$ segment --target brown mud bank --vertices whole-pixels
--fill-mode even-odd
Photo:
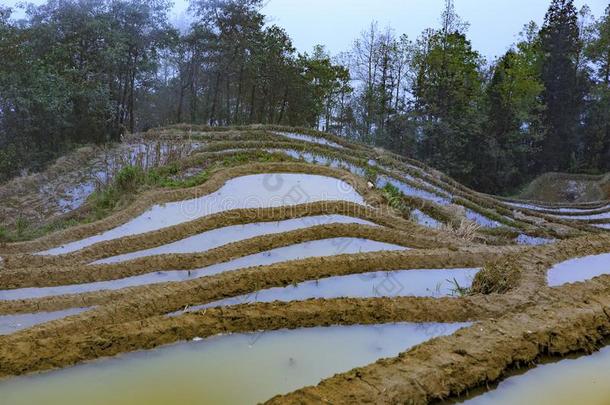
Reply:
[[[610,333],[610,275],[554,288],[547,287],[546,274],[551,265],[576,257],[610,252],[610,236],[583,223],[553,218],[548,213],[512,207],[501,199],[477,193],[421,163],[386,152],[311,131],[297,131],[338,143],[339,147],[289,140],[265,131],[294,129],[261,126],[211,131],[206,128],[179,126],[149,134],[156,138],[188,136],[206,142],[206,150],[181,161],[181,167],[199,166],[205,161],[231,155],[226,149],[236,147],[234,167],[213,170],[206,183],[190,188],[154,190],[143,193],[135,203],[98,222],[61,231],[33,241],[0,246],[5,265],[0,271],[0,289],[59,286],[106,281],[164,271],[196,269],[303,242],[340,237],[364,238],[414,249],[315,257],[229,271],[183,281],[142,285],[113,291],[101,291],[17,301],[0,301],[0,314],[29,313],[79,307],[95,307],[85,312],[0,337],[0,378],[65,367],[85,361],[217,334],[338,325],[373,324],[396,322],[475,322],[473,326],[450,336],[434,339],[392,358],[337,375],[313,386],[270,400],[274,403],[424,403],[456,396],[502,378],[511,368],[534,364],[543,355],[595,350]],[[31,253],[87,237],[123,224],[153,205],[199,197],[216,191],[230,179],[246,175],[283,172],[325,175],[346,181],[363,196],[368,206],[342,202],[322,202],[278,208],[228,211],[143,234],[102,242],[65,255],[42,257]],[[274,287],[283,287],[310,280],[378,271],[457,268],[481,267],[468,294],[450,298],[423,298],[409,297],[314,299],[305,301],[258,303],[178,313],[185,308]],[[366,183],[378,174],[401,178],[407,185],[443,196],[451,202],[446,206],[416,197],[403,197],[409,208],[419,208],[446,223],[457,221],[450,203],[456,203],[504,224],[497,232],[525,233],[561,239],[546,246],[488,246],[457,237],[447,228],[436,230],[419,226],[388,206],[387,196]],[[199,253],[146,256],[119,263],[89,265],[91,261],[165,245],[207,231],[228,226],[327,214],[346,215],[373,222],[376,226],[356,224],[326,224],[240,240]],[[299,162],[253,163],[245,152],[262,135],[263,144],[317,153],[367,169],[365,179],[344,170]],[[477,241],[492,242],[492,230],[479,231]]]
[[[278,125],[265,125],[259,124],[255,125],[224,127],[212,127],[204,125],[182,124],[177,124],[157,129],[151,129],[144,135],[145,137],[160,138],[169,137],[173,139],[178,131],[182,132],[183,136],[190,137],[196,137],[201,134],[207,137],[217,137],[217,139],[225,139],[229,137],[237,135],[241,136],[243,133],[264,131],[265,132],[276,131],[274,132],[295,133],[314,136],[334,143],[347,149],[360,150],[367,146],[354,141],[347,141],[345,138],[328,133],[301,127],[290,127]],[[280,136],[284,138],[284,136],[274,134],[274,138]]]
[[[373,398],[383,403],[408,398],[432,399],[445,397],[500,377],[503,371],[520,362],[534,361],[542,352],[559,353],[592,348],[595,341],[607,335],[610,309],[610,277],[601,277],[591,281],[554,289],[543,286],[545,271],[551,264],[576,255],[591,254],[610,250],[609,238],[589,237],[562,241],[555,245],[524,249],[520,248],[474,247],[457,250],[419,250],[399,252],[382,252],[308,259],[235,271],[185,282],[133,288],[103,296],[67,296],[48,299],[48,309],[97,304],[99,308],[68,318],[52,322],[0,338],[0,375],[7,376],[67,366],[79,362],[192,338],[223,333],[344,324],[408,321],[447,322],[470,320],[483,322],[452,337],[434,340],[415,349],[415,353],[425,353],[425,359],[410,353],[371,365],[371,380],[384,394],[370,392],[360,387],[362,371],[335,377],[336,382],[323,382],[320,386],[296,392],[297,401],[317,398],[317,391],[338,385],[337,391],[321,394],[320,398],[363,400]],[[383,269],[473,267],[503,259],[511,259],[520,270],[517,284],[505,294],[477,295],[459,298],[407,298],[312,300],[303,302],[262,304],[212,309],[170,318],[163,315],[188,306],[248,293],[265,288],[336,275],[363,273]],[[34,301],[9,303],[18,307],[10,310],[39,310],[43,302]],[[421,387],[410,382],[423,378],[427,390],[422,397]],[[412,359],[414,363],[404,367],[403,359]],[[439,384],[439,373],[450,373],[440,379],[447,384]]]
[[[539,273],[539,269],[572,253],[570,249],[585,254],[607,249],[606,240],[587,239],[561,242],[557,245],[528,249],[533,255],[516,254],[516,248],[472,248],[461,251],[425,251],[383,252],[310,259],[236,271],[184,282],[128,289],[113,297],[109,297],[97,308],[82,314],[29,329],[0,339],[0,357],[5,365],[4,375],[20,374],[52,367],[60,367],[88,359],[149,347],[152,342],[168,343],[189,335],[175,334],[173,340],[166,338],[173,334],[163,329],[162,325],[170,325],[170,329],[178,331],[174,322],[196,323],[210,314],[221,312],[221,326],[210,330],[196,329],[198,335],[207,335],[245,330],[227,326],[233,319],[247,312],[249,317],[254,317],[250,310],[260,311],[259,318],[270,320],[268,325],[255,324],[252,330],[305,326],[316,326],[311,323],[275,323],[271,309],[284,304],[242,306],[237,309],[222,308],[184,315],[170,321],[161,315],[192,305],[210,302],[226,297],[239,295],[274,286],[285,286],[296,282],[335,275],[355,274],[384,269],[451,267],[472,267],[497,260],[504,255],[522,257],[518,263],[524,273]],[[506,318],[507,325],[520,325],[520,321],[508,321],[514,317],[520,318],[533,307],[542,314],[561,308],[581,308],[605,298],[610,287],[610,278],[600,278],[590,282],[553,289],[542,287],[537,283],[539,275],[534,278],[520,277],[517,287],[507,294],[477,295],[471,297],[442,299],[386,298],[382,302],[393,303],[409,302],[410,310],[426,311],[431,316],[425,321],[452,321],[475,320]],[[326,319],[319,314],[334,310],[319,299],[302,303],[290,303],[295,309],[302,305],[313,305],[317,309],[311,316],[318,326],[342,322],[334,318]],[[149,326],[152,334],[143,341],[128,340],[124,328],[132,327],[139,330],[145,325]],[[466,310],[460,316],[450,317],[441,309],[445,306]],[[421,319],[395,313],[388,321]],[[66,339],[70,339],[78,354],[67,356]],[[368,300],[353,299],[345,301],[357,308]],[[88,305],[93,303],[80,297],[70,305]],[[50,300],[61,307],[69,297],[60,297]],[[366,322],[368,318],[355,315],[350,322],[355,323]],[[100,336],[106,336],[101,348],[91,342]],[[490,314],[472,308],[484,305]],[[470,341],[476,347],[480,335]],[[82,358],[81,350],[89,350],[88,355]],[[31,302],[31,307],[39,307],[41,302]],[[110,331],[118,329],[122,332],[115,334]],[[536,292],[530,291],[532,286],[537,288]],[[377,323],[385,320],[374,318]]]
[[[551,212],[544,212],[506,205],[504,200],[477,192],[461,185],[441,175],[431,175],[434,171],[424,166],[406,163],[405,159],[384,151],[373,149],[363,150],[359,152],[349,151],[301,141],[279,141],[266,137],[261,147],[282,150],[289,149],[316,154],[370,170],[377,174],[389,176],[413,187],[435,194],[438,192],[433,187],[438,187],[445,194],[453,195],[454,202],[497,221],[505,225],[526,231],[531,234],[561,238],[568,236],[574,236],[583,230],[599,232],[599,230],[590,228],[587,221],[571,221],[547,215]],[[204,148],[208,151],[244,150],[249,151],[258,144],[253,141],[237,137],[232,140],[223,140],[211,143]],[[444,222],[452,219],[451,214],[444,211],[443,207],[429,201],[423,203],[416,198],[408,202],[411,207],[420,209],[435,218]],[[368,159],[373,155],[378,164],[371,166]],[[515,214],[521,211],[528,215]]]
[[[554,288],[546,287],[546,272],[553,264],[575,257],[610,252],[610,237],[589,236],[542,247],[532,248],[520,254],[510,254],[491,262],[506,272],[515,271],[514,284],[509,287],[506,294],[492,294],[485,297],[500,297],[510,303],[502,317],[492,317],[454,335],[429,341],[395,358],[382,360],[371,365],[332,377],[313,387],[308,387],[287,395],[274,398],[268,403],[428,403],[460,395],[472,389],[498,381],[513,368],[532,365],[545,355],[564,355],[574,352],[590,352],[598,349],[604,340],[610,336],[610,274],[587,281]],[[484,269],[476,278],[488,277]]]

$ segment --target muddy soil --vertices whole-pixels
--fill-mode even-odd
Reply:
[[[268,403],[429,403],[465,393],[472,388],[482,386],[500,379],[512,369],[533,364],[544,355],[565,355],[572,352],[595,351],[610,334],[610,276],[602,276],[584,283],[578,283],[555,288],[545,287],[546,270],[553,264],[575,256],[581,256],[610,251],[610,239],[588,237],[530,250],[531,254],[509,255],[505,263],[521,270],[517,287],[501,297],[508,300],[521,300],[522,305],[516,305],[500,317],[489,319],[448,337],[439,338],[421,345],[392,359],[381,360],[371,365],[335,376],[322,382],[318,386],[305,388],[288,395],[274,398]]]
[[[6,255],[6,268],[61,266],[66,266],[81,263],[89,263],[93,261],[126,253],[147,249],[171,243],[204,232],[229,226],[265,222],[274,222],[294,218],[301,218],[322,215],[344,215],[370,221],[395,231],[399,230],[412,236],[410,242],[415,247],[429,248],[445,246],[451,248],[467,245],[464,241],[432,229],[421,230],[413,223],[396,216],[394,212],[381,208],[368,207],[344,201],[322,201],[314,203],[285,207],[230,210],[159,230],[97,243],[69,254],[53,256],[27,255]]]

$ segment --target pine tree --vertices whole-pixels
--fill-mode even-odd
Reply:
[[[585,44],[585,53],[588,61],[593,67],[592,83],[585,118],[586,125],[584,133],[584,154],[589,169],[595,171],[610,171],[610,6],[608,6],[603,16],[593,26],[593,34],[591,40]]]
[[[540,112],[544,109],[539,99],[544,86],[540,81],[540,61],[541,57],[537,33],[538,29],[534,23],[530,23],[523,34],[523,39],[496,62],[486,93],[487,101],[486,146],[479,161],[478,171],[481,175],[481,189],[493,192],[505,192],[518,186],[539,168],[536,164],[540,139],[543,134],[543,129],[539,121]]]
[[[484,78],[481,69],[483,60],[480,54],[473,49],[465,34],[466,26],[454,12],[452,2],[447,0],[447,6],[441,17],[441,30],[426,30],[419,39],[413,60],[416,77],[413,90],[416,112],[421,123],[421,132],[419,150],[420,156],[433,166],[447,172],[459,180],[471,183],[478,179],[473,166],[479,155],[482,117],[478,107],[482,94]]]
[[[579,41],[578,15],[572,0],[553,0],[545,18],[544,25],[540,33],[542,50],[544,57],[542,68],[542,80],[545,87],[543,94],[543,100],[546,105],[544,120],[547,132],[543,148],[543,164],[546,170],[557,171],[569,169],[575,155],[578,142],[577,136],[582,103],[582,97],[578,82],[577,61],[580,52]]]

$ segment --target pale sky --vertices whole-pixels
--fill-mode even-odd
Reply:
[[[444,0],[269,0],[263,11],[269,22],[285,28],[299,51],[309,51],[317,44],[325,44],[332,55],[349,49],[354,39],[374,20],[378,21],[380,28],[391,26],[399,34],[406,33],[413,40],[426,28],[437,27]],[[475,48],[483,55],[491,59],[502,54],[517,40],[517,35],[525,24],[532,19],[541,25],[550,0],[455,0],[456,10],[461,17],[470,23],[468,34]],[[574,0],[577,7],[588,4],[596,17],[601,16],[609,0]],[[174,0],[175,4],[173,14],[178,17],[187,8],[188,0]],[[0,0],[3,5],[12,6],[20,0]],[[34,0],[35,4],[44,0]]]

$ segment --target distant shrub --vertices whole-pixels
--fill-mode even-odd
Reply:
[[[143,169],[139,166],[133,166],[129,165],[124,167],[117,173],[115,182],[116,186],[120,192],[124,192],[135,191],[140,186],[146,182],[146,175]]]
[[[364,175],[365,179],[373,184],[377,184],[378,174],[378,169],[374,167],[370,166],[366,166],[365,169]]]
[[[0,148],[0,183],[8,180],[18,174],[19,170],[23,165],[20,161],[17,151],[14,145],[9,145],[3,148]]]

